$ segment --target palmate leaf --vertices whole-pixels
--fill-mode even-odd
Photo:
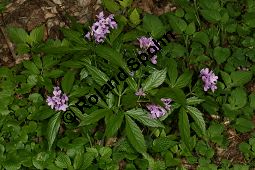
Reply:
[[[57,113],[49,120],[48,125],[47,133],[48,145],[48,149],[50,150],[55,139],[57,135],[60,125],[61,115],[60,117],[61,113],[59,112]]]
[[[204,134],[205,134],[206,129],[205,126],[205,122],[203,118],[202,113],[196,108],[191,106],[187,106],[187,109],[190,114],[201,131],[203,135]]]
[[[124,113],[126,114],[137,120],[143,124],[150,127],[160,127],[164,128],[164,127],[158,120],[150,118],[149,116],[144,110],[140,109],[134,109],[130,110]]]
[[[184,108],[181,108],[179,112],[179,118],[178,122],[180,134],[182,140],[188,149],[192,148],[190,146],[190,127],[189,123],[188,116]]]
[[[128,139],[132,145],[137,151],[141,153],[145,153],[147,149],[146,148],[145,140],[141,130],[140,129],[134,121],[127,115],[125,115],[126,121],[126,132]]]
[[[142,85],[144,91],[148,91],[154,88],[156,88],[161,85],[164,81],[166,77],[166,69],[162,70],[157,70],[152,73],[145,81]]]

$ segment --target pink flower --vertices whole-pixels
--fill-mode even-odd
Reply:
[[[92,25],[90,32],[89,32],[85,35],[86,39],[87,37],[90,41],[92,36],[97,43],[104,42],[105,39],[107,34],[110,33],[110,27],[111,29],[115,29],[117,28],[117,24],[114,20],[114,16],[113,14],[109,15],[106,19],[104,16],[104,13],[102,12],[100,12],[99,15],[96,15],[98,20]]]
[[[158,51],[159,49],[155,44],[153,41],[152,37],[148,38],[143,36],[139,38],[138,39],[140,47],[143,51],[140,51],[141,54],[142,52],[147,50],[148,48],[149,50],[149,47],[155,47]],[[151,56],[151,63],[153,64],[157,64],[157,57],[155,54],[152,58]],[[150,52],[152,53],[156,51],[154,50],[156,49],[150,48]]]
[[[200,77],[202,77],[202,81],[204,82],[204,91],[208,91],[208,89],[211,89],[213,93],[217,88],[216,84],[217,82],[218,76],[215,76],[215,75],[212,70],[210,72],[208,68],[205,68],[201,70],[200,73]]]
[[[166,110],[162,107],[158,105],[153,104],[150,104],[146,105],[147,108],[150,112],[150,117],[154,119],[164,116],[166,114]]]
[[[170,103],[172,102],[172,99],[168,98],[161,98],[161,100],[164,104],[165,109],[169,111],[171,107]]]
[[[142,89],[141,87],[135,94],[137,96],[145,96],[146,95]]]
[[[67,104],[68,98],[66,94],[62,94],[62,92],[59,87],[54,87],[53,95],[55,95],[51,97],[49,96],[48,96],[46,101],[49,107],[50,105],[51,109],[55,109],[57,111],[61,111],[59,110],[65,111],[66,111],[66,110],[68,106]]]

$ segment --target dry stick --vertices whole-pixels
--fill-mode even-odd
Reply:
[[[5,39],[8,47],[11,53],[14,60],[15,61],[17,57],[15,51],[14,53],[14,49],[13,46],[6,33],[4,28],[1,26],[0,27],[1,31],[4,36]]]

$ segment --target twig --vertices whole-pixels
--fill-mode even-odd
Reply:
[[[1,26],[0,27],[1,31],[4,36],[5,39],[8,47],[12,55],[14,61],[15,61],[17,57],[15,51],[14,53],[14,49],[13,46],[6,33],[4,28]]]

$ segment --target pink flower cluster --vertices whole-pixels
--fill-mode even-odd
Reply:
[[[114,16],[113,14],[109,15],[106,19],[104,16],[104,13],[102,12],[100,12],[99,15],[96,15],[98,20],[92,26],[90,32],[89,32],[85,35],[86,39],[87,37],[90,41],[92,36],[93,37],[97,43],[104,42],[105,39],[107,34],[110,33],[110,28],[115,29],[117,28],[117,24],[114,20]]]
[[[201,70],[200,73],[200,78],[201,76],[204,83],[204,91],[208,91],[210,88],[212,91],[213,93],[217,88],[216,84],[217,82],[218,76],[215,76],[215,75],[212,70],[210,72],[208,68],[205,68]]]
[[[155,47],[158,51],[159,49],[157,45],[155,45],[155,43],[153,41],[152,37],[148,38],[143,36],[143,37],[138,38],[140,46],[140,47],[142,50],[146,50],[150,47]],[[151,63],[153,64],[157,64],[157,55],[155,55],[151,57]],[[153,53],[155,50],[152,48],[150,48],[150,52]]]
[[[49,96],[48,96],[46,101],[49,106],[51,106],[51,109],[55,109],[57,111],[66,111],[66,110],[68,106],[67,104],[68,98],[66,94],[62,94],[62,92],[59,87],[54,87],[53,95],[55,95],[51,97]]]
[[[169,111],[171,107],[170,102],[173,100],[169,98],[163,98],[160,100],[164,103],[164,107],[158,106],[160,105],[153,104],[149,104],[146,106],[147,108],[150,112],[150,117],[154,119],[161,117],[165,115],[167,111]]]

